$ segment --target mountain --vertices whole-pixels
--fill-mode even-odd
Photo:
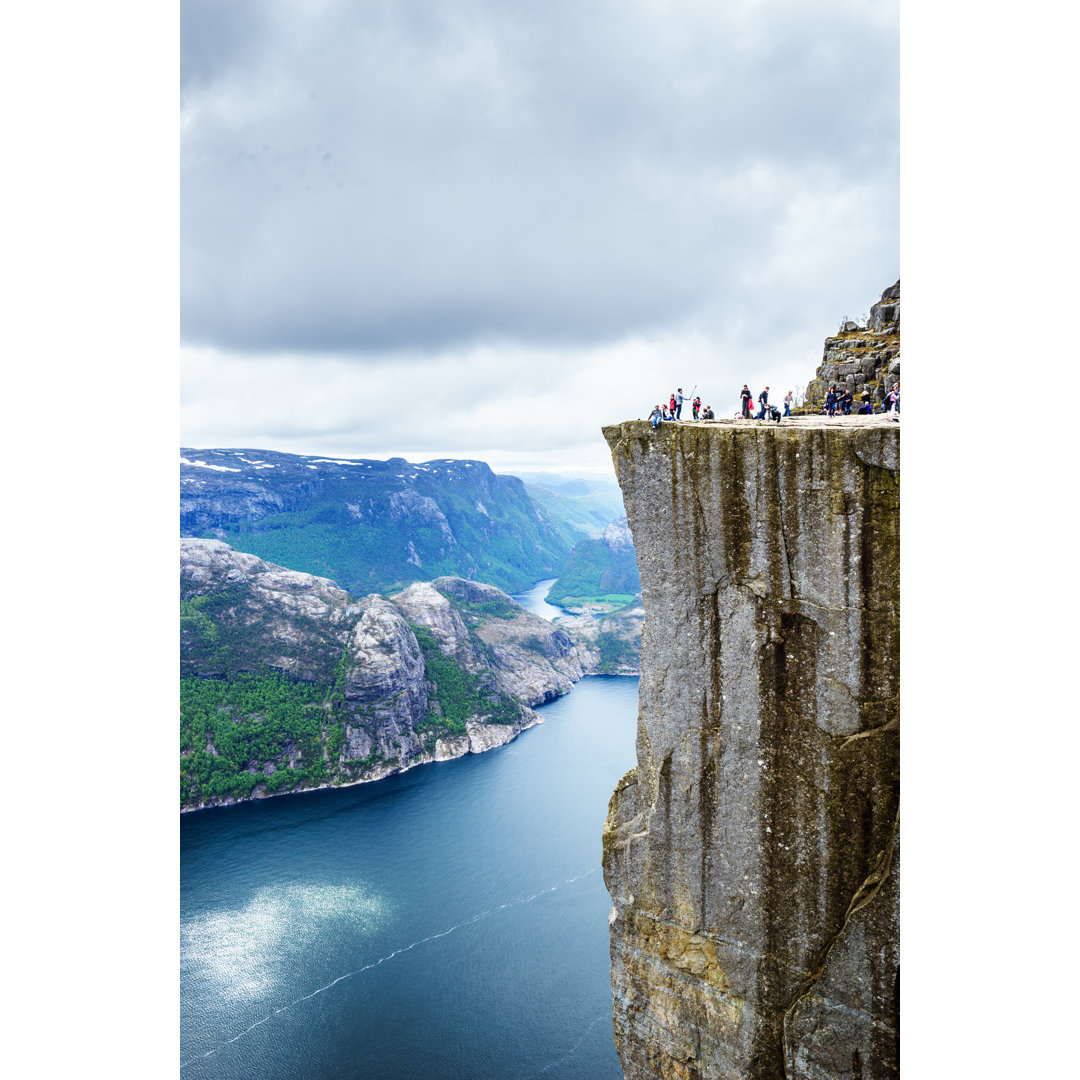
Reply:
[[[610,608],[627,604],[642,589],[631,535],[624,516],[607,525],[601,537],[579,541],[574,547],[568,563],[547,594],[548,602],[569,609],[579,609],[584,606]]]
[[[443,760],[500,746],[540,720],[531,708],[569,691],[588,663],[568,632],[528,612],[495,587],[448,576],[410,586],[392,598],[370,595],[357,599],[327,579],[276,566],[215,539],[182,538],[181,545],[181,804],[185,810],[265,795],[377,779],[424,762]]]
[[[399,457],[386,461],[313,457],[261,450],[185,448],[181,450],[180,535],[221,539],[234,548],[298,571],[333,579],[354,595],[386,591],[412,582],[447,575],[488,582],[510,591],[521,591],[542,578],[556,576],[568,559],[572,542],[582,534],[540,508],[517,477],[497,475],[481,461],[439,460],[414,465]]]
[[[644,609],[640,593],[626,606],[608,613],[559,616],[555,621],[556,626],[568,632],[576,643],[588,674],[613,675],[636,675],[640,673],[640,659]]]
[[[527,492],[551,520],[558,522],[574,540],[585,537],[600,537],[609,522],[624,513],[621,492],[613,481],[580,477],[569,477],[548,473],[523,473],[519,476],[525,483]]]

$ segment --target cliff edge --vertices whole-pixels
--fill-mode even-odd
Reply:
[[[627,1080],[651,1078],[874,1078],[898,1076],[899,526],[899,431],[897,425],[663,425],[657,432],[639,420],[605,428],[636,548],[646,614],[642,647],[636,768],[619,781],[604,828],[604,876],[614,904],[610,923],[615,1041]]]

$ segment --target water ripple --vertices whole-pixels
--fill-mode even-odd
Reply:
[[[323,986],[277,1008],[224,1042],[183,1062],[180,1069],[219,1052],[278,1015],[329,990],[340,982],[371,970],[426,943],[446,937],[458,930],[503,911],[529,903],[591,876],[598,868],[588,870],[547,888],[483,911],[447,929],[416,940],[354,970],[344,973]],[[220,950],[204,950],[217,975],[228,974],[235,980],[245,956],[256,957],[265,946],[267,937],[255,935],[256,944],[251,944],[252,934],[247,942],[232,921],[252,915],[264,934],[282,936],[289,921],[272,904],[262,905],[263,896],[258,898],[239,913],[230,913],[224,927],[218,926],[217,932],[225,932],[225,947]],[[340,914],[342,896],[315,897],[314,908],[303,908],[309,916],[312,911]],[[379,913],[379,900],[364,896],[363,901],[355,910],[358,916]],[[573,1054],[600,1017],[597,1017],[567,1055],[541,1070],[545,1071]],[[213,934],[215,925],[224,917],[218,915],[203,921],[207,924],[196,933]],[[307,895],[312,892],[309,887],[289,887]],[[341,887],[339,892],[354,893],[358,891]],[[294,898],[299,904],[308,902]],[[325,891],[334,887],[321,887]]]

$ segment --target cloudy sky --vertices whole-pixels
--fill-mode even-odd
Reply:
[[[899,275],[899,33],[897,0],[607,0],[506,3],[501,0],[230,0],[181,0],[181,245],[182,441],[188,446],[239,446],[366,457],[479,457],[502,469],[610,469],[600,425],[646,414],[676,387],[696,391],[722,415],[736,411],[740,386],[769,384],[774,399],[813,376],[824,341],[844,316],[858,318]]]

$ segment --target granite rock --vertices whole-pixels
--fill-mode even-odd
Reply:
[[[880,300],[871,307],[866,328],[850,321],[845,322],[837,335],[825,339],[822,362],[805,390],[803,411],[820,413],[829,385],[843,383],[852,386],[858,398],[867,389],[875,402],[882,403],[892,382],[899,380],[900,330],[900,280],[884,291]]]
[[[293,680],[325,687],[326,699],[318,706],[326,780],[314,786],[375,780],[422,763],[486,751],[502,745],[540,720],[531,707],[567,693],[586,670],[582,654],[568,632],[530,613],[497,588],[451,577],[415,584],[393,599],[374,594],[355,599],[330,580],[276,566],[215,539],[181,538],[181,675],[226,680],[273,670]],[[442,654],[465,675],[473,714],[450,721],[443,711],[438,675],[430,671],[415,628],[428,630]],[[293,739],[285,738],[272,760],[236,761],[236,769],[267,776],[306,765]],[[189,778],[185,808],[231,802],[233,796],[201,795],[196,768],[185,774],[184,759],[201,751],[192,745],[181,753],[181,773]],[[218,748],[207,738],[202,754],[218,758]],[[261,797],[265,789],[256,786],[251,797]]]
[[[897,1074],[899,667],[899,431],[896,425],[842,426],[806,421],[791,425],[667,425],[655,432],[643,421],[604,428],[621,486],[641,572],[644,617],[636,767],[617,785],[603,833],[605,879],[613,901],[610,926],[615,1041],[627,1080],[654,1078],[885,1078]]]

